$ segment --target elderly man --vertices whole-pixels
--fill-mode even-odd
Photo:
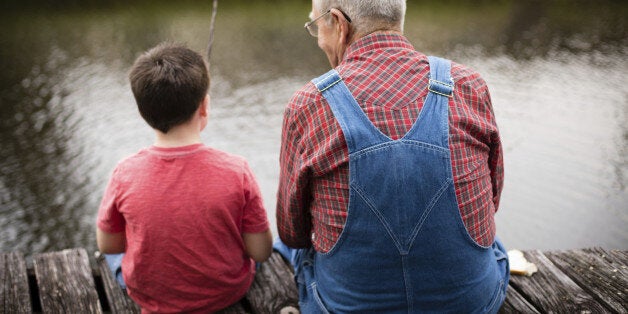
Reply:
[[[503,246],[496,238],[494,215],[497,210],[503,182],[502,149],[487,86],[479,74],[462,65],[438,58],[428,57],[414,49],[402,33],[406,6],[404,0],[314,0],[307,29],[327,56],[334,69],[307,84],[295,93],[284,113],[280,160],[281,168],[277,210],[278,231],[282,242],[275,246],[291,254],[299,286],[301,310],[305,313],[412,313],[425,311],[467,313],[498,311],[505,297],[508,280],[508,261]]]

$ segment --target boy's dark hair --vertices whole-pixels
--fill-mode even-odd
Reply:
[[[166,133],[173,127],[189,120],[198,108],[208,91],[210,82],[208,68],[202,56],[182,45],[170,43],[163,43],[142,54],[134,63],[129,74],[130,83],[140,114],[151,127],[160,131]]]

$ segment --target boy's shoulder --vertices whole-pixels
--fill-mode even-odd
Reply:
[[[211,147],[203,144],[192,146],[180,149],[161,149],[154,146],[147,147],[142,149],[136,153],[120,160],[116,168],[128,170],[147,167],[151,167],[160,162],[169,163],[177,159],[183,162],[187,162],[203,164],[210,164],[216,167],[242,170],[241,169],[248,166],[247,160],[242,156]]]
[[[248,163],[245,157],[232,153],[224,151],[214,148],[208,146],[204,146],[201,153],[201,157],[212,163],[217,166],[228,167],[235,167],[239,169],[243,167],[248,167]]]
[[[148,155],[149,147],[145,147],[134,153],[126,156],[120,159],[117,163],[115,169],[118,170],[127,169],[132,168],[138,165],[145,163],[145,160]]]
[[[193,149],[187,150],[162,150],[151,147],[144,148],[135,153],[120,160],[114,170],[113,175],[120,179],[140,174],[154,173],[157,168],[164,167],[178,159],[183,163],[193,163],[195,168],[208,170],[212,169],[219,170],[224,174],[229,173],[233,175],[247,173],[249,172],[249,166],[247,160],[242,156],[224,151],[204,145],[199,145]]]
[[[217,158],[222,158],[239,162],[244,162],[246,161],[244,157],[236,154],[225,151],[219,149],[204,145],[202,149],[206,155],[207,153],[209,156],[213,156]]]
[[[142,149],[137,152],[122,159],[118,163],[117,168],[137,167],[150,162],[154,159],[167,161],[171,161],[177,159],[189,159],[196,162],[205,162],[209,161],[226,165],[241,166],[248,164],[245,157],[201,144],[192,148],[177,150],[179,149],[166,150],[157,148],[153,146],[147,147]]]

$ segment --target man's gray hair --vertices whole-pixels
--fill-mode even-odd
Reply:
[[[406,0],[314,0],[316,7],[323,13],[332,8],[338,9],[342,11],[350,17],[352,21],[351,23],[355,33],[364,35],[379,30],[398,30],[403,31],[403,27],[406,10]]]

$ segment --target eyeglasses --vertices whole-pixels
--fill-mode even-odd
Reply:
[[[318,37],[318,27],[316,23],[314,23],[318,20],[331,12],[331,8],[318,17],[306,23],[305,22],[304,28],[308,31],[310,35],[314,37]],[[350,23],[351,23],[351,19],[344,12],[339,10],[343,15],[346,20]]]

